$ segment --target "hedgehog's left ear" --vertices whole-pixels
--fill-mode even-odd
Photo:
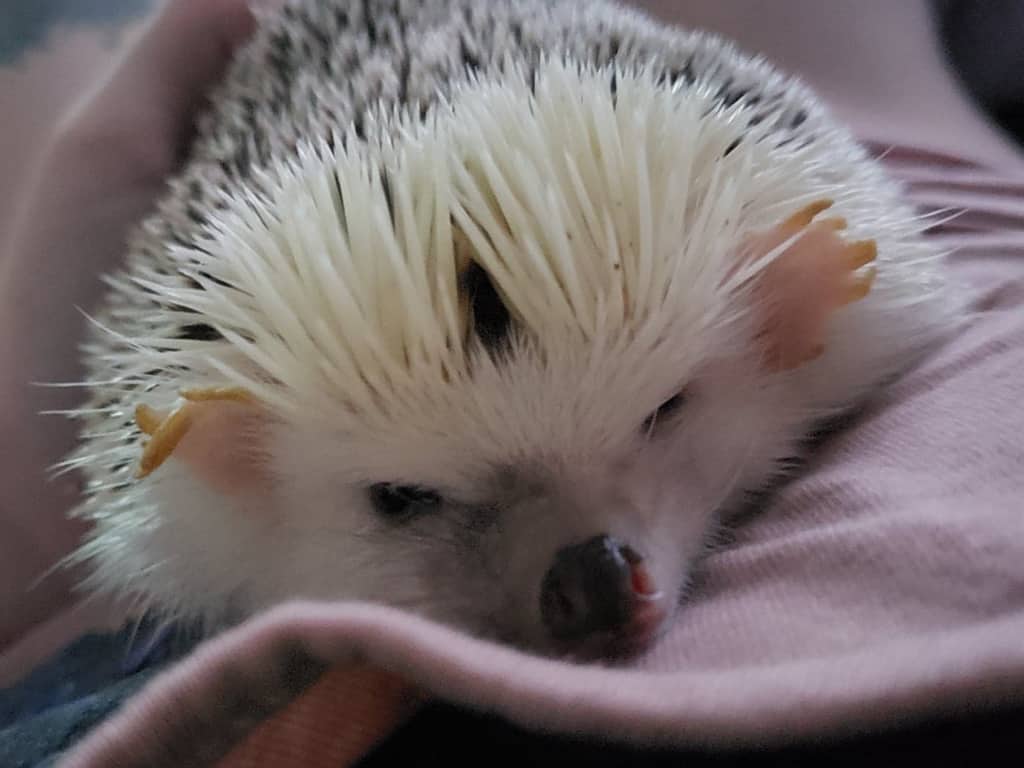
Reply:
[[[138,427],[151,438],[144,448],[137,477],[146,477],[171,457],[184,463],[193,474],[212,489],[233,496],[265,490],[270,482],[266,445],[268,421],[266,412],[246,390],[238,388],[191,389],[181,393],[186,403],[165,416],[145,405],[136,407],[135,418]]]
[[[755,295],[761,322],[757,342],[764,366],[771,371],[791,370],[822,355],[829,317],[834,311],[867,295],[875,277],[875,267],[860,270],[875,260],[877,248],[873,240],[846,242],[840,234],[847,224],[841,217],[814,219],[817,215],[831,206],[831,200],[820,200],[803,208],[772,229],[749,237],[745,249],[745,256],[752,259],[766,255],[792,238],[797,238],[755,278],[759,281]]]

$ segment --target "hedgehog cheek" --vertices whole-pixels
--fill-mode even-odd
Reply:
[[[183,393],[186,403],[165,417],[146,406],[139,406],[136,411],[136,423],[150,438],[143,451],[138,477],[143,478],[156,471],[168,458],[180,461],[195,477],[213,490],[229,496],[239,496],[266,491],[271,483],[266,447],[269,421],[264,410],[244,393],[237,390],[195,390]]]
[[[873,240],[847,242],[838,233],[846,227],[846,221],[839,217],[815,220],[815,216],[831,206],[831,201],[822,200],[810,204],[771,229],[750,238],[745,249],[748,258],[755,259],[769,255],[775,249],[796,238],[757,275],[758,283],[754,294],[761,320],[756,341],[764,367],[773,372],[791,370],[814,360],[822,354],[829,318],[834,311],[867,295],[875,276],[874,267],[857,272],[874,261],[877,250]]]

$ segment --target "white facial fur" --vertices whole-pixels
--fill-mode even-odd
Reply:
[[[152,478],[116,498],[100,492],[89,504],[109,510],[85,555],[95,560],[101,587],[132,590],[170,612],[221,620],[294,596],[383,601],[534,648],[547,645],[538,610],[540,582],[557,549],[602,532],[617,536],[643,555],[668,604],[675,603],[716,519],[767,483],[820,417],[850,406],[900,368],[948,325],[953,308],[942,302],[929,248],[896,191],[839,130],[823,124],[809,145],[777,147],[742,124],[743,105],[714,109],[711,91],[670,89],[643,73],[617,72],[617,98],[609,95],[608,74],[552,64],[540,69],[535,95],[513,76],[472,86],[398,146],[303,150],[294,166],[278,170],[276,198],[262,202],[241,194],[202,250],[181,249],[184,270],[208,275],[197,289],[161,282],[158,287],[222,332],[224,340],[157,352],[141,348],[122,370],[187,369],[158,379],[148,397],[170,399],[179,387],[226,383],[246,386],[268,408],[267,441],[272,491],[227,498],[210,491],[173,460]],[[880,247],[878,284],[870,297],[836,314],[824,357],[789,374],[764,372],[754,340],[751,297],[731,275],[742,234],[774,224],[813,198],[833,197],[854,238],[875,238]],[[459,251],[452,246],[451,226],[460,227],[512,313],[514,332],[509,349],[493,358],[464,338],[467,314],[458,297]],[[441,493],[442,505],[404,524],[383,520],[370,503],[367,488],[380,481],[425,486]],[[685,387],[686,400],[679,409],[645,430],[645,418]],[[388,168],[393,226],[379,182],[364,169],[378,163]],[[332,173],[344,181],[344,227],[326,180]],[[723,157],[723,148],[745,135],[740,149]]]
[[[213,583],[225,590],[216,601],[245,613],[293,595],[382,601],[407,607],[482,633],[542,649],[547,642],[539,613],[540,584],[558,549],[606,532],[642,553],[668,604],[674,604],[719,512],[734,507],[743,491],[763,486],[779,460],[793,454],[794,406],[784,385],[766,380],[750,358],[665,370],[650,382],[631,386],[629,372],[642,362],[624,352],[620,371],[599,379],[609,387],[586,386],[578,368],[569,365],[559,376],[523,361],[480,366],[471,397],[383,433],[343,434],[315,421],[272,425],[274,491],[271,498],[249,497],[225,503],[178,466],[152,484],[156,503],[162,507],[173,551],[186,546],[195,590]],[[441,505],[407,521],[394,522],[380,516],[370,503],[368,487],[384,480],[436,489],[445,498]],[[685,382],[685,403],[651,425],[643,421]],[[147,547],[163,548],[166,532],[160,529]],[[560,412],[565,418],[537,421],[537,414]],[[515,434],[514,424],[530,424]],[[492,415],[483,410],[496,401]]]

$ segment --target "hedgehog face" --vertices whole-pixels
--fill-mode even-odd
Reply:
[[[404,607],[478,633],[547,652],[583,656],[628,653],[644,648],[672,616],[690,572],[721,509],[733,505],[746,489],[761,487],[786,451],[785,395],[744,358],[673,366],[676,355],[647,356],[626,345],[615,358],[596,360],[584,346],[556,362],[543,360],[526,345],[502,355],[481,354],[472,378],[450,383],[449,399],[407,414],[390,426],[371,425],[343,430],[319,421],[281,423],[270,440],[274,478],[267,509],[256,516],[261,527],[270,519],[264,577],[247,588],[260,604],[295,595],[376,601]],[[643,364],[647,380],[630,376]],[[678,346],[698,345],[680,336]]]

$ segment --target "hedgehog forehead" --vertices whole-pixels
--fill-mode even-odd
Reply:
[[[610,466],[635,449],[637,440],[643,438],[642,423],[651,411],[682,388],[698,362],[699,346],[682,344],[644,351],[635,345],[612,345],[605,349],[576,346],[554,359],[525,343],[494,359],[487,354],[477,359],[472,375],[445,382],[424,378],[418,390],[390,398],[382,408],[364,412],[336,413],[331,418],[312,411],[307,420],[315,430],[329,430],[337,457],[330,465],[344,465],[355,481],[400,478],[434,486],[477,489],[490,487],[499,471],[514,470],[532,480],[559,467]]]

